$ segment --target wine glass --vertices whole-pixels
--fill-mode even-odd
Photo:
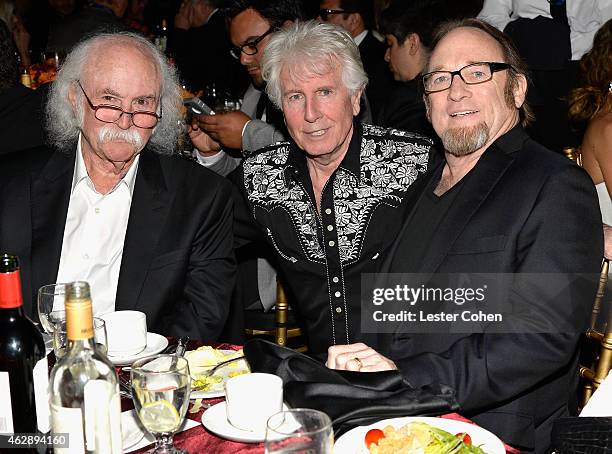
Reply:
[[[280,454],[302,452],[314,452],[322,454],[332,454],[333,434],[331,421],[328,415],[318,410],[303,408],[296,408],[277,413],[269,418],[267,423],[265,441],[265,454]]]
[[[51,284],[43,286],[38,290],[37,307],[39,319],[44,332],[43,337],[45,341],[45,346],[48,354],[53,348],[53,341],[54,325],[65,320],[65,308],[64,308],[66,284]]]
[[[53,350],[57,360],[58,360],[65,355],[67,347],[67,337],[66,322],[62,321],[54,324],[53,343]],[[93,317],[94,339],[97,350],[107,356],[108,348],[107,334],[105,320],[97,317]]]
[[[174,434],[180,427],[184,419],[188,406],[191,387],[191,379],[187,359],[173,355],[156,355],[151,357],[142,359],[132,364],[131,371],[132,396],[136,412],[142,424],[156,439],[156,447],[149,453],[162,454],[186,454],[186,451],[174,447],[172,440]]]

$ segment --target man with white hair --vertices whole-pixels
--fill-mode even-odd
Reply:
[[[305,326],[310,353],[323,354],[330,345],[363,339],[360,329],[360,273],[374,273],[401,223],[404,210],[402,201],[419,173],[425,171],[431,140],[416,135],[362,124],[355,120],[360,108],[359,99],[367,81],[357,46],[349,34],[338,26],[309,20],[279,31],[270,38],[262,62],[262,73],[270,100],[282,109],[292,141],[274,145],[247,156],[238,175],[238,184],[250,211],[235,228],[239,240],[252,234],[244,227],[255,225],[275,251],[284,283],[294,297],[290,303]]]
[[[179,137],[180,96],[175,72],[155,47],[144,38],[128,33],[98,35],[79,44],[68,56],[51,89],[47,110],[47,131],[55,150],[40,148],[10,156],[0,163],[0,249],[20,256],[25,308],[32,316],[37,289],[43,284],[84,280],[91,284],[95,315],[115,310],[133,309],[146,312],[148,329],[166,335],[187,335],[202,339],[216,339],[226,319],[235,270],[232,237],[230,189],[224,179],[192,162],[171,154]]]

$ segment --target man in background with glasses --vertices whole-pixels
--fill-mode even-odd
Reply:
[[[46,131],[52,148],[38,148],[8,155],[0,164],[0,249],[18,255],[22,264],[24,306],[32,317],[36,292],[40,286],[54,282],[88,281],[92,290],[95,316],[117,310],[134,309],[145,312],[149,330],[160,334],[207,339],[217,339],[226,320],[235,272],[232,231],[232,206],[229,183],[212,172],[174,154],[180,133],[181,101],[176,72],[152,43],[134,33],[100,34],[78,44],[68,56],[50,90],[46,113]]]
[[[292,22],[304,18],[299,0],[231,0],[227,9],[230,20],[229,32],[232,45],[231,55],[239,61],[251,79],[251,84],[245,93],[240,111],[225,113],[221,115],[199,115],[190,135],[194,144],[201,154],[209,156],[209,160],[229,159],[232,157],[223,152],[217,153],[221,148],[251,151],[282,141],[288,136],[282,114],[268,99],[264,91],[265,83],[261,74],[260,62],[269,39],[272,33]]]
[[[373,0],[320,0],[319,5],[320,9],[318,13],[319,20],[337,25],[345,29],[352,37],[358,46],[362,62],[369,80],[366,90],[366,94],[372,111],[372,115],[375,120],[389,97],[395,83],[384,59],[386,46],[372,31],[375,27],[374,21]]]
[[[461,319],[434,327],[420,318],[415,324],[378,325],[379,332],[393,333],[392,337],[379,339],[379,346],[360,344],[331,347],[327,366],[338,369],[369,371],[399,369],[410,384],[417,387],[436,382],[453,387],[460,406],[459,412],[524,452],[549,453],[552,420],[575,411],[578,340],[587,327],[603,250],[600,216],[594,186],[585,172],[567,159],[541,146],[528,137],[523,128],[531,117],[525,102],[528,71],[508,37],[491,26],[474,18],[446,24],[438,33],[422,80],[428,116],[444,147],[444,155],[431,164],[425,177],[414,185],[414,195],[406,201],[412,209],[381,269],[390,273],[420,273],[441,278],[450,274],[495,273],[489,281],[505,293],[499,293],[492,288],[480,309],[485,310],[501,303],[502,322],[469,324]],[[451,311],[474,310],[474,305],[461,306],[436,304],[438,308]],[[415,309],[426,310],[428,303],[422,300]],[[510,287],[500,286],[509,277]]]

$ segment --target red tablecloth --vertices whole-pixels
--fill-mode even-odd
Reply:
[[[175,435],[174,440],[175,446],[186,450],[192,454],[200,453],[221,454],[235,454],[256,453],[260,454],[264,452],[263,443],[238,443],[223,439],[206,430],[202,425],[200,425]],[[469,423],[474,424],[473,422],[456,413],[451,413],[440,417],[458,420]],[[232,349],[237,350],[242,347],[230,344],[206,343],[222,349]],[[187,413],[187,418],[200,422],[203,414],[205,410],[201,410],[196,413]],[[505,444],[507,453],[514,454],[521,454],[519,451]],[[189,342],[189,350],[205,344]],[[207,400],[206,403],[215,404],[223,400],[223,398]],[[139,453],[145,453],[152,448],[152,445],[134,452]],[[124,411],[129,406],[129,402],[123,402]],[[177,341],[171,338],[172,343]]]

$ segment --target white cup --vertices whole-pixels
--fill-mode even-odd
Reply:
[[[99,316],[105,321],[106,325],[108,348],[108,355],[118,357],[132,356],[141,352],[146,348],[147,342],[147,335],[146,314],[138,311],[116,311]]]
[[[283,386],[282,379],[276,375],[264,373],[251,373],[237,376],[229,379],[225,385],[227,418],[231,425],[242,430],[254,432],[265,432],[267,420],[272,415],[282,410],[283,398]]]

